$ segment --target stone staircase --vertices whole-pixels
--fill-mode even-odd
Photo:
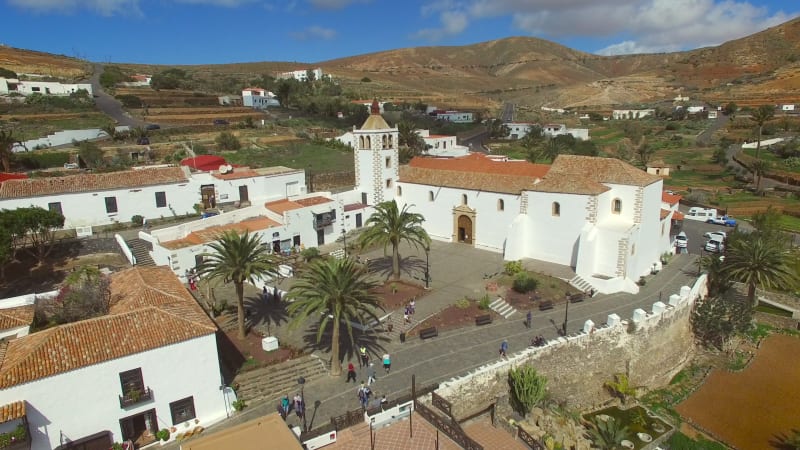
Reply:
[[[234,377],[233,384],[238,385],[237,396],[249,403],[277,400],[283,395],[293,396],[299,389],[298,378],[303,376],[308,383],[329,373],[322,360],[312,355],[310,355],[266,367],[241,373]]]
[[[518,311],[508,303],[501,297],[499,297],[490,304],[490,308],[504,318],[507,319]]]
[[[136,259],[136,265],[141,266],[154,266],[156,265],[149,253],[152,249],[152,244],[144,240],[136,238],[125,241]]]
[[[568,284],[574,287],[582,292],[588,292],[593,289],[596,290],[590,283],[581,277],[576,274],[572,279],[568,280]]]

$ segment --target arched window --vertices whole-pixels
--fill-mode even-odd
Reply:
[[[402,188],[401,186],[397,186],[396,190],[397,192],[396,196],[402,196]]]
[[[613,200],[612,205],[612,212],[615,214],[620,214],[621,212],[622,207],[622,203],[621,199],[617,198]]]
[[[371,142],[371,138],[370,136],[366,136],[365,138],[365,142],[366,144],[365,148],[370,149],[372,148]]]
[[[468,198],[466,194],[462,194],[462,202],[461,200],[462,205],[468,205]]]
[[[552,205],[551,212],[552,216],[560,216],[560,204],[557,202],[553,202]]]
[[[429,191],[428,195],[429,201],[433,202],[434,200],[434,193],[433,191]]]
[[[387,149],[389,147],[388,142],[388,137],[387,135],[383,135],[382,138],[382,147],[383,149]]]
[[[359,144],[361,145],[358,147],[362,149],[365,148],[365,140],[364,136],[360,136],[359,139]]]
[[[504,200],[502,199],[498,199],[497,204],[497,210],[500,211],[504,211]]]
[[[392,179],[386,179],[385,184],[386,184],[386,188],[391,188],[392,186]]]
[[[636,246],[635,244],[636,243],[632,244],[631,249],[631,256],[634,256],[635,254]]]

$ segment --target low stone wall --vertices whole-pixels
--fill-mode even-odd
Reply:
[[[583,410],[595,407],[608,400],[609,396],[602,385],[613,378],[614,373],[626,373],[634,386],[663,386],[690,360],[694,350],[694,339],[691,328],[690,319],[695,299],[707,295],[707,278],[702,274],[692,287],[684,286],[681,291],[670,296],[668,305],[660,302],[655,303],[650,312],[639,309],[634,310],[631,319],[622,320],[615,314],[609,315],[607,324],[596,327],[588,320],[583,333],[548,342],[544,347],[532,347],[509,356],[509,361],[501,361],[481,367],[469,374],[443,382],[436,393],[453,403],[453,415],[458,416],[480,404],[488,404],[508,393],[507,373],[511,367],[530,364],[549,380],[548,388],[552,397],[572,408]]]

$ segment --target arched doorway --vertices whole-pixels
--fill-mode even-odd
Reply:
[[[457,238],[458,242],[469,244],[473,243],[474,234],[473,231],[473,221],[469,216],[465,215],[459,215],[457,223]]]

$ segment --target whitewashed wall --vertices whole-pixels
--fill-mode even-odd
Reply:
[[[529,244],[526,248],[525,257],[543,260],[565,265],[574,266],[577,260],[578,242],[581,232],[587,220],[587,206],[588,196],[558,193],[529,192],[528,212],[533,228],[528,230]],[[552,211],[554,202],[558,202],[560,206],[560,216],[553,216]],[[516,245],[509,242],[509,246]]]

